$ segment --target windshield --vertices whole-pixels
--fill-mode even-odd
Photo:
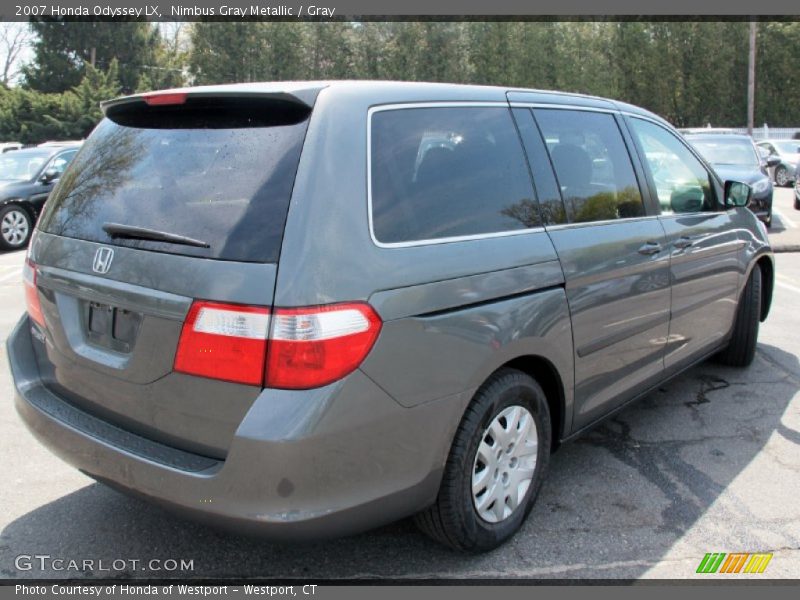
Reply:
[[[227,114],[223,111],[187,111],[186,115],[174,114],[162,122],[140,116],[135,126],[123,126],[109,119],[101,122],[72,163],[49,200],[40,224],[41,230],[57,235],[148,250],[218,259],[253,262],[277,262],[291,193],[307,122],[303,120],[267,126],[250,126],[252,119],[242,117],[242,111]],[[179,245],[151,239],[133,239],[110,235],[103,227],[108,224],[147,229],[203,241],[204,247]],[[261,113],[269,113],[269,108],[261,107]]]
[[[719,137],[719,139],[689,139],[692,144],[711,164],[718,165],[751,166],[759,167],[760,162],[753,145],[749,140],[744,139]]]
[[[779,152],[787,154],[793,154],[800,153],[800,140],[793,141],[787,141],[771,142],[776,148]]]
[[[21,150],[2,154],[0,156],[0,180],[7,181],[27,181],[34,178],[42,166],[50,156],[51,152],[47,151],[35,151]]]

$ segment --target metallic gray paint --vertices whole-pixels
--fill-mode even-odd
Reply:
[[[44,335],[24,317],[8,341],[19,411],[31,430],[60,457],[100,480],[196,516],[245,531],[290,538],[345,534],[385,523],[420,510],[434,500],[455,429],[474,391],[496,368],[525,356],[544,361],[556,372],[564,392],[556,436],[562,440],[654,386],[677,369],[724,344],[731,328],[735,303],[756,260],[772,261],[769,245],[754,216],[744,208],[690,217],[657,217],[648,201],[649,217],[533,230],[517,235],[388,248],[376,246],[370,234],[367,194],[367,115],[370,108],[401,103],[477,102],[563,105],[639,115],[667,126],[660,118],[634,106],[583,96],[487,87],[382,82],[302,83],[207,87],[202,94],[285,93],[314,106],[299,166],[278,265],[214,261],[118,247],[109,274],[99,277],[90,270],[98,244],[38,233],[31,246],[32,258],[42,266],[40,297],[49,329]],[[270,390],[171,373],[181,323],[192,298],[288,307],[368,300],[385,320],[378,340],[359,370],[326,387],[306,391]],[[144,314],[138,339],[128,355],[90,346],[81,336],[78,303],[91,300],[127,306]],[[50,407],[62,402],[127,432],[115,441],[78,430],[36,406],[35,396],[47,395]],[[214,463],[205,472],[165,465],[143,450],[149,440],[176,465],[186,452]],[[638,249],[654,240],[661,249],[644,255]],[[683,236],[693,240],[689,248],[674,247]]]

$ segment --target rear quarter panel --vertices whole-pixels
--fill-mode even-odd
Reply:
[[[533,354],[546,359],[557,369],[564,387],[567,424],[572,395],[572,340],[561,269],[553,246],[545,230],[479,240],[404,247],[379,247],[370,236],[367,195],[367,132],[369,107],[407,102],[496,101],[500,107],[508,107],[503,91],[490,88],[469,91],[471,97],[447,87],[410,91],[384,83],[366,95],[362,87],[328,89],[320,93],[307,134],[287,222],[275,290],[275,306],[300,306],[362,300],[371,302],[384,321],[380,337],[361,369],[400,404],[409,407],[474,390],[497,368],[515,357]]]

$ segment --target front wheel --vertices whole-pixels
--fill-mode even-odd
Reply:
[[[414,518],[422,531],[437,541],[457,550],[479,552],[495,548],[513,536],[529,513],[543,481],[548,466],[552,435],[548,404],[543,391],[533,378],[517,370],[505,368],[495,373],[480,388],[467,409],[456,433],[446,465],[439,493],[435,504]]]
[[[719,362],[730,366],[745,367],[751,364],[755,356],[759,327],[761,307],[761,296],[762,276],[760,267],[756,265],[752,270],[739,302],[731,338],[727,347],[717,355]]]
[[[780,187],[784,187],[788,185],[790,181],[790,177],[786,168],[781,166],[776,169],[774,177],[776,185]]]
[[[33,221],[27,210],[19,205],[11,204],[0,209],[0,248],[11,250],[22,248],[26,245],[31,236],[33,228]]]

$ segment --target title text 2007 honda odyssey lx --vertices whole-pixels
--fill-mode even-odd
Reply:
[[[476,551],[495,547],[518,530],[542,484],[551,450],[683,369],[716,353],[726,364],[746,366],[754,357],[759,322],[768,315],[774,276],[773,257],[763,228],[745,207],[751,190],[739,182],[722,182],[665,121],[639,108],[599,98],[489,87],[379,82],[235,84],[139,95],[107,102],[101,121],[57,186],[36,229],[24,275],[28,312],[7,342],[19,412],[31,430],[58,455],[95,479],[215,523],[275,537],[293,539],[347,534],[414,514],[423,531],[454,548]]]

